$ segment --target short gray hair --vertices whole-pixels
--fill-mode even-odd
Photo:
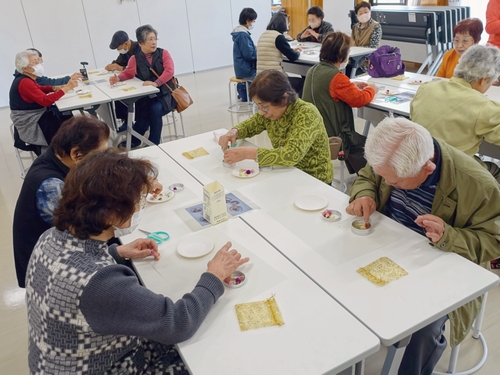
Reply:
[[[23,51],[16,54],[15,63],[16,70],[21,74],[25,73],[24,72],[23,68],[25,68],[29,66],[29,57],[31,56],[35,56],[39,57],[39,55],[37,51],[28,49]]]
[[[382,167],[387,167],[392,169],[401,178],[414,177],[420,172],[422,168],[434,155],[434,148],[432,136],[426,128],[403,117],[387,117],[382,121],[369,133],[365,147],[365,155],[368,162],[373,168]]]
[[[500,75],[500,49],[494,46],[473,45],[463,53],[454,71],[454,77],[465,79],[468,83],[472,83],[484,78],[488,78],[488,83],[491,83],[497,79]]]
[[[147,36],[149,33],[153,32],[157,38],[158,33],[157,32],[151,25],[147,24],[139,27],[136,30],[136,36],[138,43],[143,44],[146,42]]]

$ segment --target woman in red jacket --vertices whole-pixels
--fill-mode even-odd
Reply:
[[[500,48],[500,0],[490,0],[487,7],[486,14],[486,26],[485,30],[489,35],[488,44],[493,45]]]

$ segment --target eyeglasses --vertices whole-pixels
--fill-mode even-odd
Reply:
[[[145,40],[148,42],[153,42],[158,41],[158,38],[156,37],[152,37]]]
[[[255,104],[259,110],[265,113],[269,113],[268,112],[272,106],[273,105],[269,105],[265,107],[262,106],[263,103],[257,104],[259,103],[255,103]]]

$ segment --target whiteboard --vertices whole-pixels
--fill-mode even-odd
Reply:
[[[119,54],[116,50],[111,50],[109,47],[113,34],[119,30],[124,30],[129,36],[130,40],[136,40],[135,35],[135,29],[140,26],[138,14],[137,3],[132,1],[106,0],[107,1],[93,0],[82,0],[93,50],[95,57],[97,67],[102,68],[117,58]]]
[[[0,50],[0,107],[4,107],[9,105],[9,92],[13,79],[13,75],[15,68],[15,55],[25,49],[33,46],[32,43],[22,7],[21,0],[10,0],[2,3],[2,12],[0,12],[0,35],[2,35],[2,47]]]
[[[193,55],[194,65],[194,70],[198,71],[233,65],[232,52],[232,40],[230,36],[232,29],[230,0],[188,0],[187,5],[189,20],[189,24]]]
[[[257,15],[257,19],[253,30],[250,31],[253,40],[255,45],[257,45],[258,40],[263,32],[265,31],[271,17],[271,11],[270,4],[269,0],[231,0],[232,22],[232,26],[233,28],[239,25],[239,15],[242,9],[248,7],[252,8],[256,11]]]
[[[81,1],[53,0],[22,0],[34,47],[41,51],[43,55],[45,72],[48,77],[76,72],[81,68],[80,62],[85,61],[89,62],[88,69],[95,69],[96,67],[83,7]]]
[[[188,19],[185,0],[166,1],[164,0],[137,0],[140,22],[142,24],[149,24],[158,31],[158,46],[163,49],[166,49],[171,55],[174,61],[175,75],[190,73],[194,71],[191,49],[191,42],[189,34]]]

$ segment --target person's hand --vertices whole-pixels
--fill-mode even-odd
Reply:
[[[157,179],[154,179],[153,182],[151,191],[149,193],[153,195],[153,198],[156,198],[163,190],[163,185],[160,183],[159,183]]]
[[[110,71],[114,71],[114,70],[118,71],[122,71],[123,69],[123,67],[116,63],[112,63],[105,66],[105,70]]]
[[[84,78],[83,77],[83,75],[81,73],[77,72],[73,73],[70,77],[70,79],[76,79],[76,80]]]
[[[415,223],[425,229],[426,235],[432,242],[436,243],[440,241],[444,233],[445,229],[444,221],[439,217],[429,214],[424,214],[426,215],[421,215],[416,218]]]
[[[307,28],[302,34],[300,38],[303,39],[308,38],[306,37],[311,36],[311,29]]]
[[[224,161],[229,164],[232,164],[247,159],[256,160],[257,150],[256,148],[248,147],[238,147],[236,148],[229,148],[224,151]]]
[[[141,238],[135,240],[131,243],[119,246],[117,248],[118,255],[122,258],[135,259],[143,258],[152,255],[156,261],[160,259],[160,255],[158,251],[158,246],[156,242],[152,239],[148,238]]]
[[[374,83],[370,82],[365,83],[367,84],[367,86],[372,88],[375,92],[376,95],[379,90],[378,85],[377,87]]]
[[[63,85],[59,85],[57,86],[52,86],[53,91],[55,92],[62,89],[63,87]]]
[[[219,144],[224,151],[230,147],[229,144],[233,146],[236,142],[238,135],[238,130],[236,129],[232,129],[229,131],[224,135],[219,138]]]
[[[302,52],[302,49],[299,47],[297,47],[293,49],[295,50],[293,51],[298,52]]]
[[[150,81],[144,81],[142,85],[145,86],[149,86],[158,87],[158,84],[156,82]]]
[[[362,90],[366,87],[368,87],[368,84],[365,82],[360,82],[354,81],[353,83],[358,89]]]
[[[110,77],[109,81],[110,85],[114,85],[119,82],[120,82],[120,81],[119,77],[115,74],[114,75]]]
[[[368,223],[371,215],[375,212],[376,208],[376,203],[373,198],[368,196],[364,196],[356,199],[349,204],[346,209],[346,212],[351,215],[359,216],[364,218],[365,223]]]
[[[243,264],[249,261],[249,257],[241,258],[241,254],[235,249],[229,250],[233,244],[231,242],[227,242],[215,255],[213,259],[208,262],[207,267],[207,271],[213,274],[217,277],[222,281],[228,277],[239,267]]]
[[[62,90],[66,93],[71,90],[78,86],[78,80],[76,79],[70,79],[67,83],[67,84],[61,87],[61,91]]]

